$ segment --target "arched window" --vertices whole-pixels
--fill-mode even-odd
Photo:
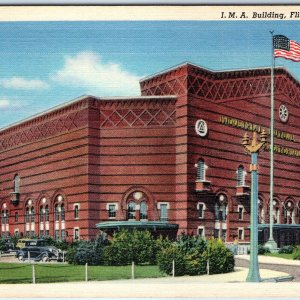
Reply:
[[[35,234],[35,214],[33,201],[31,199],[26,202],[25,211],[25,233],[27,237],[33,237]]]
[[[273,223],[275,224],[280,223],[280,213],[279,202],[277,200],[273,200]]]
[[[221,221],[225,221],[227,217],[227,198],[224,194],[220,194],[215,204],[215,219]]]
[[[205,163],[203,159],[199,159],[201,160],[198,160],[197,165],[197,180],[201,181],[205,181],[206,179],[206,169],[208,168],[205,164]]]
[[[292,200],[287,200],[284,204],[283,206],[284,224],[293,224],[294,222],[294,204]]]
[[[20,193],[20,177],[17,173],[17,175],[15,175],[14,180],[14,192],[16,193]]]
[[[55,221],[54,234],[56,240],[64,240],[66,235],[65,232],[66,225],[65,224],[65,210],[64,199],[62,195],[58,195],[56,198],[54,208],[54,217]]]
[[[243,186],[245,186],[245,181],[246,171],[245,171],[243,166],[241,165],[240,165],[237,170],[237,185],[238,187]]]
[[[6,203],[4,203],[2,207],[1,216],[1,233],[2,237],[6,237],[9,236],[9,211],[8,211]]]
[[[264,222],[264,213],[263,202],[260,198],[258,201],[258,223],[263,224]]]
[[[142,201],[140,204],[140,219],[142,220],[146,220],[147,218],[147,206],[146,201]]]
[[[132,201],[128,203],[128,220],[132,220],[136,218],[136,206],[135,202]]]
[[[48,237],[49,235],[49,207],[47,203],[47,199],[44,197],[43,199],[42,197],[40,208],[40,216],[39,233],[40,237]]]

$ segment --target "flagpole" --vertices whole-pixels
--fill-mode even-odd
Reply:
[[[274,31],[270,31],[272,38],[272,53],[271,76],[271,104],[270,137],[270,190],[269,213],[269,220],[270,218],[269,225],[269,239],[266,243],[265,246],[269,248],[271,250],[277,249],[277,244],[274,239],[273,234],[273,217],[274,185],[274,74],[275,64],[274,49],[274,45],[273,41],[274,35],[273,36]]]

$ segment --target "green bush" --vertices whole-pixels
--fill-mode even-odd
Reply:
[[[161,250],[158,254],[157,260],[158,262],[159,269],[160,271],[169,275],[172,275],[173,263],[173,259],[175,263],[175,276],[181,276],[186,274],[186,265],[185,256],[178,246],[173,244],[168,247]]]
[[[187,252],[189,253],[185,255],[186,269],[186,270],[185,274],[193,276],[194,275],[199,275],[206,274],[207,272],[207,261],[204,255],[197,250],[192,251]]]
[[[111,265],[127,265],[132,263],[133,260],[137,264],[146,264],[144,263],[152,264],[156,264],[156,256],[158,249],[158,247],[153,237],[149,231],[140,231],[136,230],[130,231],[126,230],[122,230],[114,234],[110,245],[104,249],[104,255],[106,264]]]
[[[234,256],[232,251],[226,248],[225,244],[220,240],[218,239],[210,239],[207,244],[207,248],[203,255],[207,259],[209,259],[209,274],[213,274],[226,273],[234,271]]]
[[[284,246],[281,248],[280,249],[278,252],[278,253],[283,254],[290,254],[294,252],[295,247],[292,245],[286,245],[288,246]]]
[[[258,255],[263,255],[267,253],[271,253],[270,252],[269,248],[262,245],[258,245]]]
[[[103,235],[99,235],[95,241],[80,241],[75,243],[71,246],[69,248],[66,255],[66,259],[69,263],[81,265],[88,263],[88,265],[99,265],[103,264],[104,258],[104,247],[106,246],[107,242],[107,241]]]
[[[297,246],[294,250],[293,255],[293,259],[296,260],[300,260],[300,246]]]

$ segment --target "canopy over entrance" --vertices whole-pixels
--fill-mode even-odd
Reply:
[[[160,235],[172,237],[176,238],[178,228],[178,224],[173,224],[165,222],[157,221],[109,221],[107,222],[103,222],[96,224],[96,227],[102,231],[109,233],[107,234],[112,234],[113,232],[118,231],[122,229],[126,229],[130,230],[134,229],[141,230],[146,230],[150,231],[153,235],[158,236]]]

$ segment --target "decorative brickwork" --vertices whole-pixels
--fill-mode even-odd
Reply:
[[[172,70],[153,78],[147,79],[141,82],[142,95],[175,95],[179,96],[187,93],[190,95],[216,102],[221,101],[245,99],[251,97],[257,97],[269,95],[271,91],[270,69],[246,70],[222,72],[213,72],[191,65],[187,64],[186,68],[182,67],[177,70]],[[284,95],[290,99],[294,104],[300,107],[300,88],[299,83],[284,69],[278,67],[275,71],[275,93]],[[185,74],[181,74],[185,71]]]
[[[6,150],[10,148],[37,141],[41,139],[49,137],[61,133],[68,132],[76,128],[81,128],[84,124],[88,124],[84,113],[82,112],[77,112],[66,115],[59,118],[50,120],[46,122],[31,126],[27,127],[26,129],[15,132],[8,135],[4,133],[0,141],[0,151]]]
[[[109,127],[117,127],[121,128],[126,127],[137,127],[160,126],[171,126],[176,124],[176,119],[175,100],[167,101],[162,100],[146,104],[141,101],[133,101],[122,106],[116,105],[101,105],[100,112],[100,127],[106,128]]]

